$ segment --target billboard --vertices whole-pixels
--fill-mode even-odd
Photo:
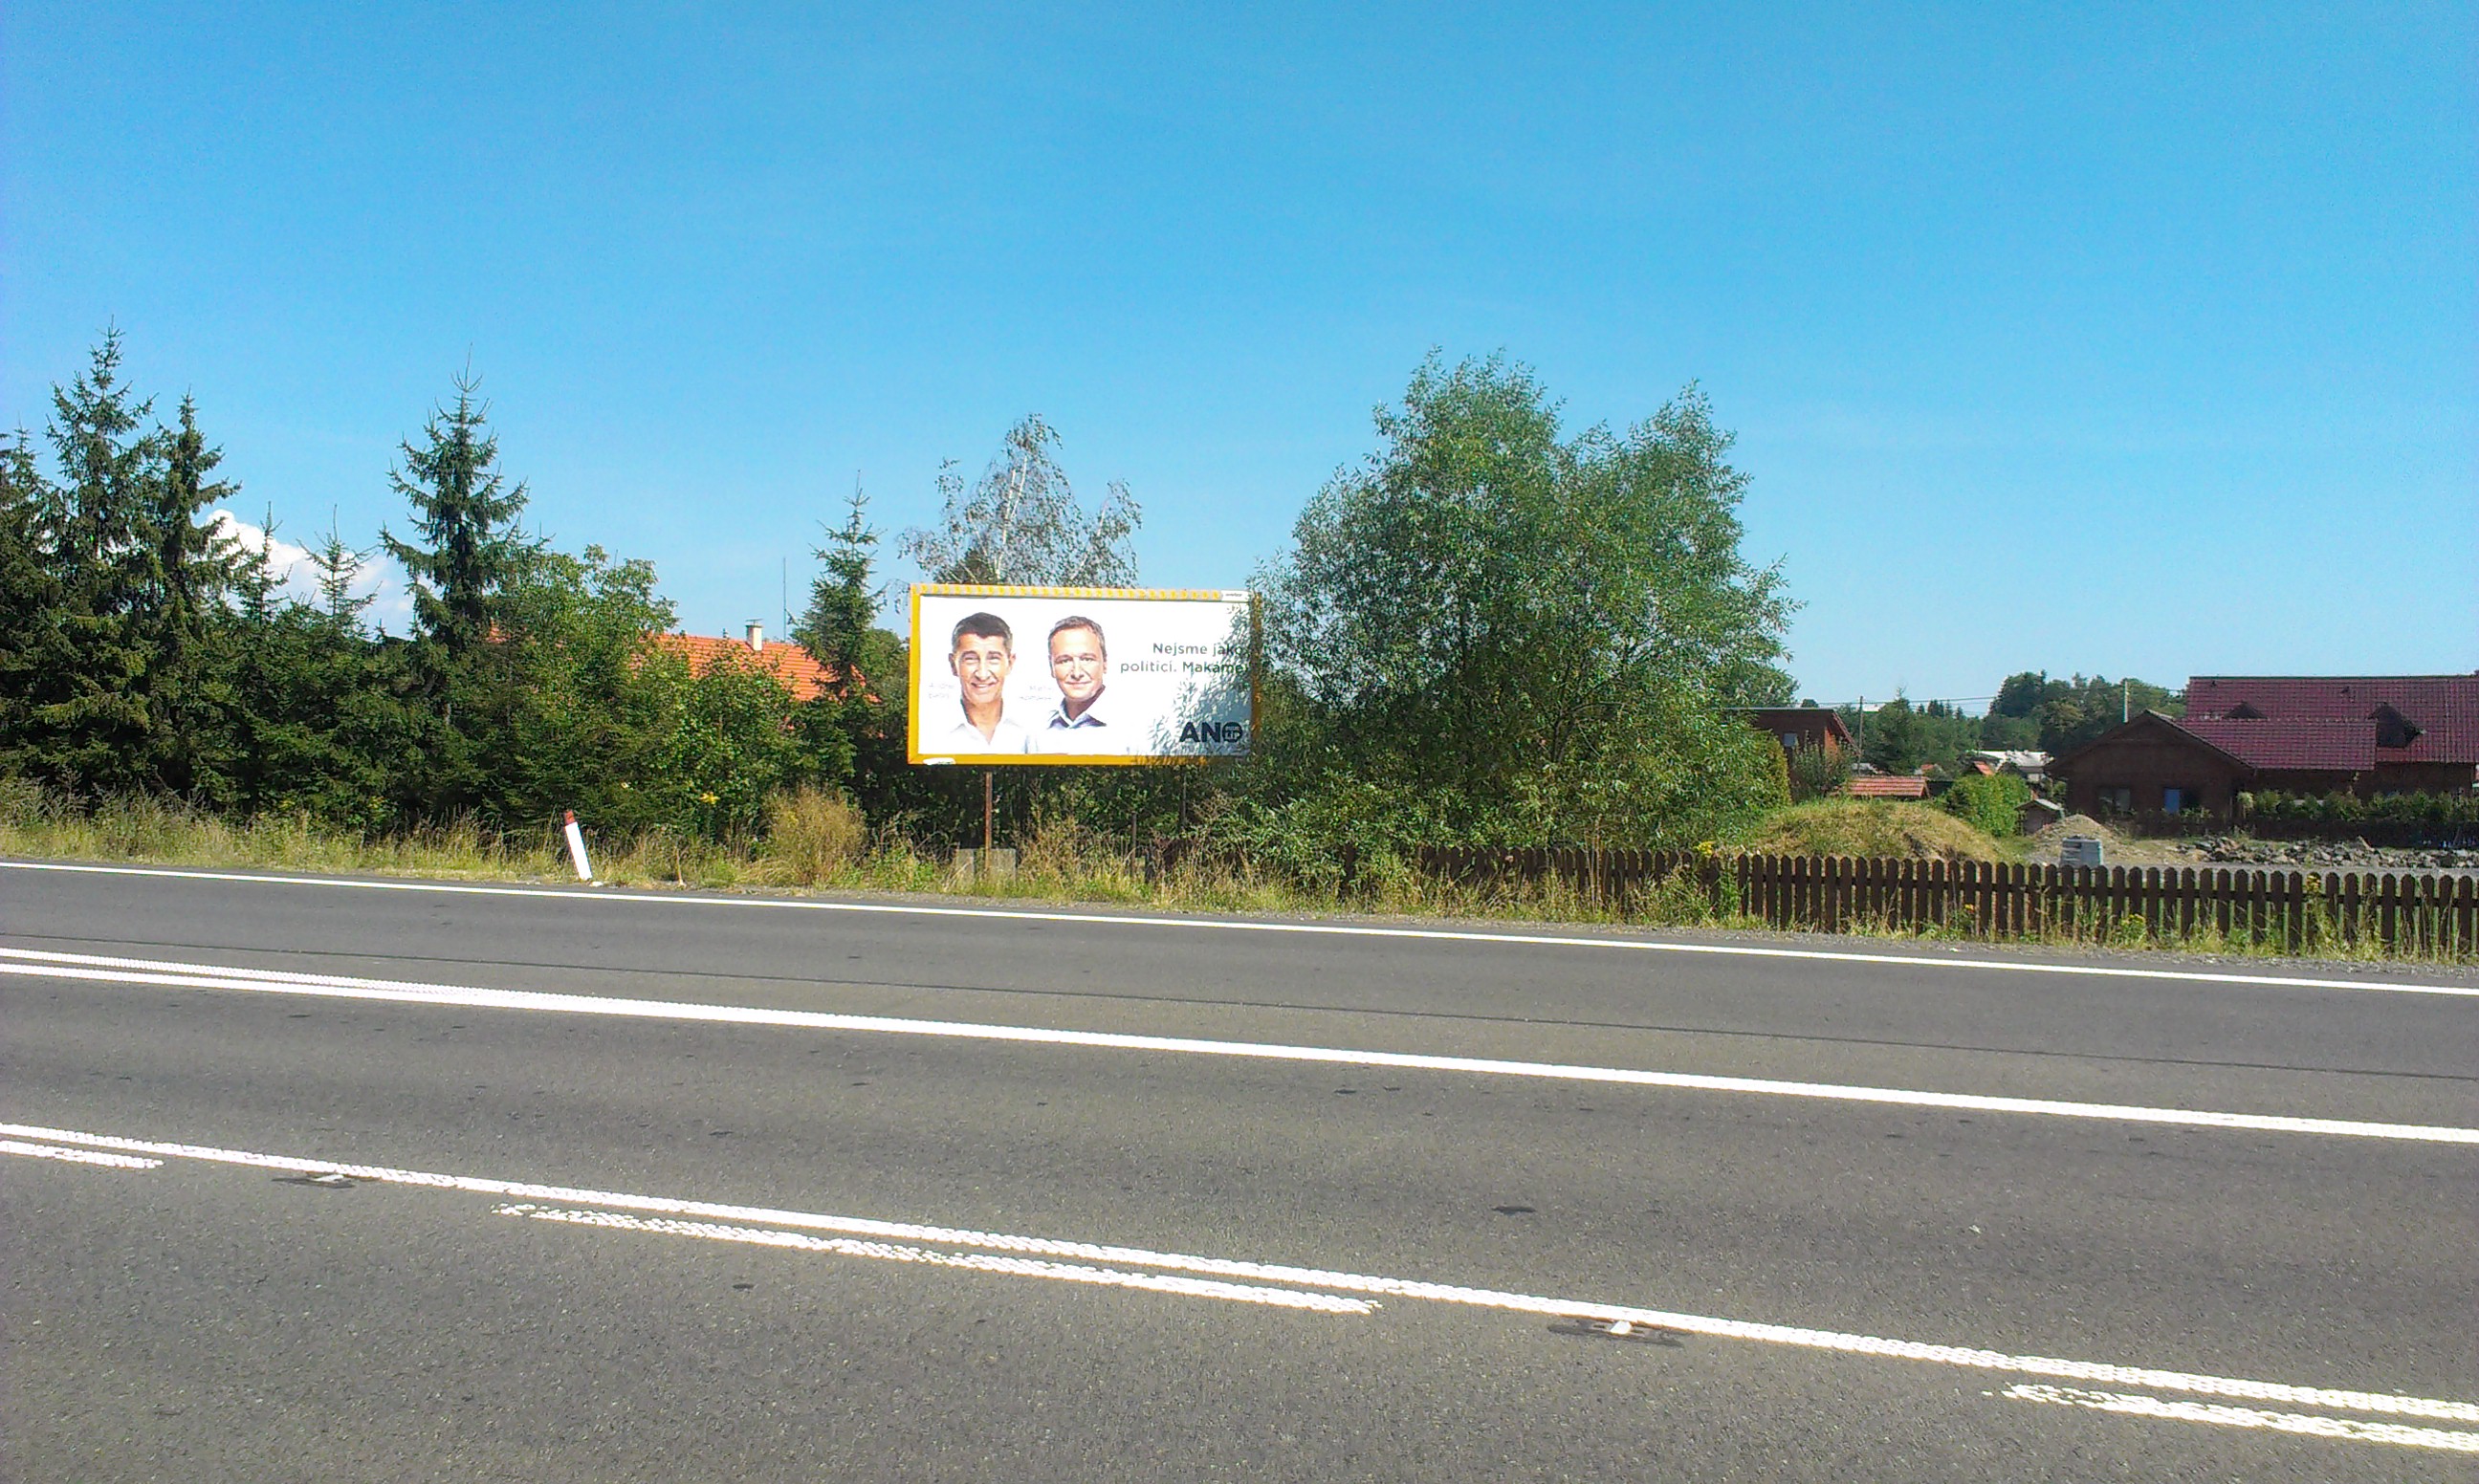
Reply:
[[[1244,755],[1255,729],[1251,595],[1236,591],[1018,587],[922,584],[911,587],[910,760],[915,763],[1003,764],[1122,764]]]

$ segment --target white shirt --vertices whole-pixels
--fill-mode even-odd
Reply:
[[[960,717],[951,729],[926,739],[925,755],[979,755],[1023,754],[1031,751],[1031,738],[1025,728],[1003,715],[987,738],[969,720]]]
[[[1033,751],[1055,754],[1118,754],[1131,751],[1131,743],[1141,740],[1123,735],[1124,729],[1112,723],[1113,708],[1109,704],[1106,692],[1096,695],[1081,715],[1070,718],[1063,698],[1054,708],[1043,727],[1034,733],[1032,740]]]

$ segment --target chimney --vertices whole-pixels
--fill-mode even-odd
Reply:
[[[746,624],[746,642],[753,652],[762,651],[764,644],[764,631],[762,624],[756,621],[751,621]]]

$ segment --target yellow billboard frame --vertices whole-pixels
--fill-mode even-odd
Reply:
[[[907,762],[914,765],[974,767],[1023,766],[1184,766],[1236,760],[1237,754],[1164,756],[1018,754],[923,754],[919,749],[918,693],[915,683],[921,662],[921,600],[925,597],[977,596],[1002,598],[1231,602],[1243,597],[1247,601],[1249,620],[1250,744],[1253,748],[1262,707],[1260,681],[1262,646],[1261,599],[1246,590],[1112,588],[999,584],[915,583],[909,586],[907,729]]]

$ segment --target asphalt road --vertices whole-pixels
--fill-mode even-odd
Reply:
[[[1129,914],[229,879],[0,864],[0,1465],[20,1479],[2470,1479],[2479,1467],[2479,977],[2393,968],[2038,956],[1842,941],[1147,919]]]

